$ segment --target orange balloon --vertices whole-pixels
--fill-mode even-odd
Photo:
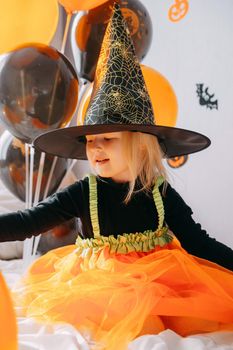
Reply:
[[[172,127],[176,125],[177,116],[178,110],[178,105],[176,96],[172,87],[168,80],[160,73],[153,68],[142,65],[141,66],[142,71],[145,81],[151,100],[154,112],[155,118],[155,124],[158,125],[168,126]],[[91,92],[92,94],[93,83],[88,86],[88,87],[84,93],[79,106],[77,120],[77,125],[83,125],[86,113],[90,100]]]
[[[156,125],[171,126],[171,127],[176,125],[177,116],[178,110],[178,105],[176,96],[172,87],[168,80],[160,73],[154,69],[150,67],[142,65],[141,68],[151,100],[154,112]]]
[[[59,11],[57,0],[26,0],[0,0],[0,31],[1,35],[0,46],[0,54],[8,52],[25,43],[40,42],[38,43],[48,44],[53,37],[57,27]]]
[[[77,11],[83,11],[92,9],[101,5],[110,0],[58,0],[61,5],[65,8],[66,12],[71,13],[73,13]]]
[[[1,273],[0,274],[0,349],[9,350],[17,350],[17,332],[16,319],[12,303],[11,297],[3,277]]]

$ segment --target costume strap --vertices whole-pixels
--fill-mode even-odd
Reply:
[[[155,205],[157,210],[158,218],[158,226],[155,233],[158,234],[162,230],[164,223],[164,207],[162,198],[159,188],[163,183],[164,182],[164,178],[161,176],[160,176],[156,179],[155,184],[152,193],[153,193],[153,197]]]
[[[94,175],[90,174],[88,175],[89,179],[89,204],[90,214],[94,238],[96,238],[100,236],[100,230],[98,216],[98,204],[97,187],[97,183],[96,178]]]
[[[100,229],[98,215],[98,206],[97,183],[96,178],[94,175],[90,174],[88,175],[89,179],[89,204],[91,221],[93,230],[94,238],[100,237]],[[156,179],[155,184],[152,193],[153,193],[153,197],[155,205],[157,210],[158,216],[158,226],[155,232],[155,233],[159,235],[163,227],[164,221],[164,209],[163,202],[161,194],[159,190],[159,186],[164,182],[164,177],[160,176]]]

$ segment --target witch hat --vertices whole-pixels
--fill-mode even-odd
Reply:
[[[115,4],[112,16],[106,30],[97,66],[92,94],[88,109],[84,121],[84,125],[55,130],[44,134],[38,137],[34,142],[35,147],[41,151],[54,155],[67,158],[82,159],[86,159],[85,140],[86,135],[123,131],[141,132],[156,135],[165,157],[173,157],[197,152],[209,146],[211,141],[205,136],[193,131],[173,127],[159,126],[156,125],[152,106],[143,76],[126,23],[120,9],[119,5]]]

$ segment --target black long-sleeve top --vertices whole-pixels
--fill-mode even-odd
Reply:
[[[65,189],[51,196],[31,209],[8,214],[4,214],[0,216],[0,241],[4,241],[23,240],[30,237],[44,232],[72,218],[76,217],[80,219],[81,225],[79,234],[84,238],[89,238],[93,237],[93,232],[90,218],[89,203],[89,186],[88,177],[71,185]],[[128,204],[123,203],[128,190],[128,184],[116,183],[110,179],[97,178],[98,200],[98,211],[100,227],[100,233],[105,236],[126,233],[142,232],[146,230],[155,230],[158,225],[158,218],[156,208],[153,199],[152,193],[138,192],[134,195]],[[212,238],[201,228],[200,224],[194,222],[191,209],[184,201],[178,193],[168,184],[166,191],[163,197],[166,224],[179,240],[183,248],[191,254],[217,263],[233,271],[233,250]],[[163,185],[160,185],[160,192],[163,193],[162,189]]]

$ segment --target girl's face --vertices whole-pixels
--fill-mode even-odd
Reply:
[[[110,133],[106,133],[86,136],[86,149],[87,157],[91,166],[99,176],[103,177],[110,178],[117,182],[126,182],[130,181],[130,174],[129,170],[124,154],[122,132],[114,132]]]

